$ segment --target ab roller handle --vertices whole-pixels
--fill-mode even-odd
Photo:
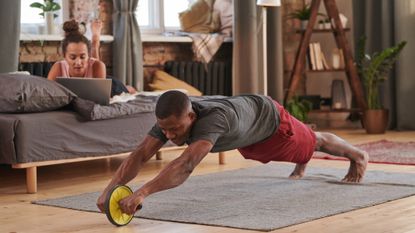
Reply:
[[[117,226],[122,226],[127,225],[132,219],[134,214],[130,215],[126,214],[122,212],[119,206],[119,201],[129,196],[133,193],[131,189],[127,186],[123,185],[118,185],[113,188],[108,194],[105,204],[105,212],[108,219],[111,223]],[[137,210],[141,210],[142,206],[141,204],[137,206]]]

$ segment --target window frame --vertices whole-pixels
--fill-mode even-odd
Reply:
[[[160,8],[162,8],[162,3],[160,3],[160,0],[148,0],[148,10],[149,24],[150,25],[146,26],[139,25],[140,29],[141,32],[147,34],[158,34],[163,32],[163,28],[161,24],[163,23],[163,19],[162,21],[159,16],[158,18],[157,15],[161,15],[159,13]],[[136,9],[135,14],[137,21],[138,19],[138,15],[137,17],[138,9]]]
[[[176,32],[180,30],[180,27],[166,27],[164,23],[164,0],[148,0],[149,14],[149,24],[150,25],[146,26],[139,25],[141,33],[144,34],[160,34],[172,32]],[[190,6],[190,4],[196,0],[187,0]],[[136,8],[136,15],[138,11]],[[138,19],[137,14],[136,17]]]

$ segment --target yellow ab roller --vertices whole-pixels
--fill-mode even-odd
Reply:
[[[111,223],[117,226],[123,226],[128,224],[132,219],[134,215],[130,215],[123,213],[119,206],[119,201],[132,194],[133,193],[131,189],[127,186],[123,185],[118,185],[113,188],[108,194],[105,204],[105,212],[108,219]],[[140,204],[137,208],[137,210],[141,209],[142,205]]]

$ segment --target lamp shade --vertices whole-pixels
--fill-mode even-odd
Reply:
[[[257,0],[257,3],[255,3],[259,6],[274,7],[280,6],[281,5],[281,1],[279,0]]]

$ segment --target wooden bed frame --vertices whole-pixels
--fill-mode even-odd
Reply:
[[[26,169],[26,185],[27,193],[32,194],[37,193],[37,167],[44,166],[70,163],[77,162],[94,160],[101,159],[105,159],[118,157],[125,156],[130,154],[130,152],[126,153],[123,153],[111,155],[103,156],[91,157],[87,157],[71,159],[54,160],[37,162],[22,163],[12,164],[12,168],[19,169]],[[182,150],[187,147],[183,147],[174,146],[172,147],[168,147],[160,149],[156,154],[156,159],[161,161],[162,157],[162,152],[177,150]],[[225,164],[225,152],[219,152],[219,164]]]

